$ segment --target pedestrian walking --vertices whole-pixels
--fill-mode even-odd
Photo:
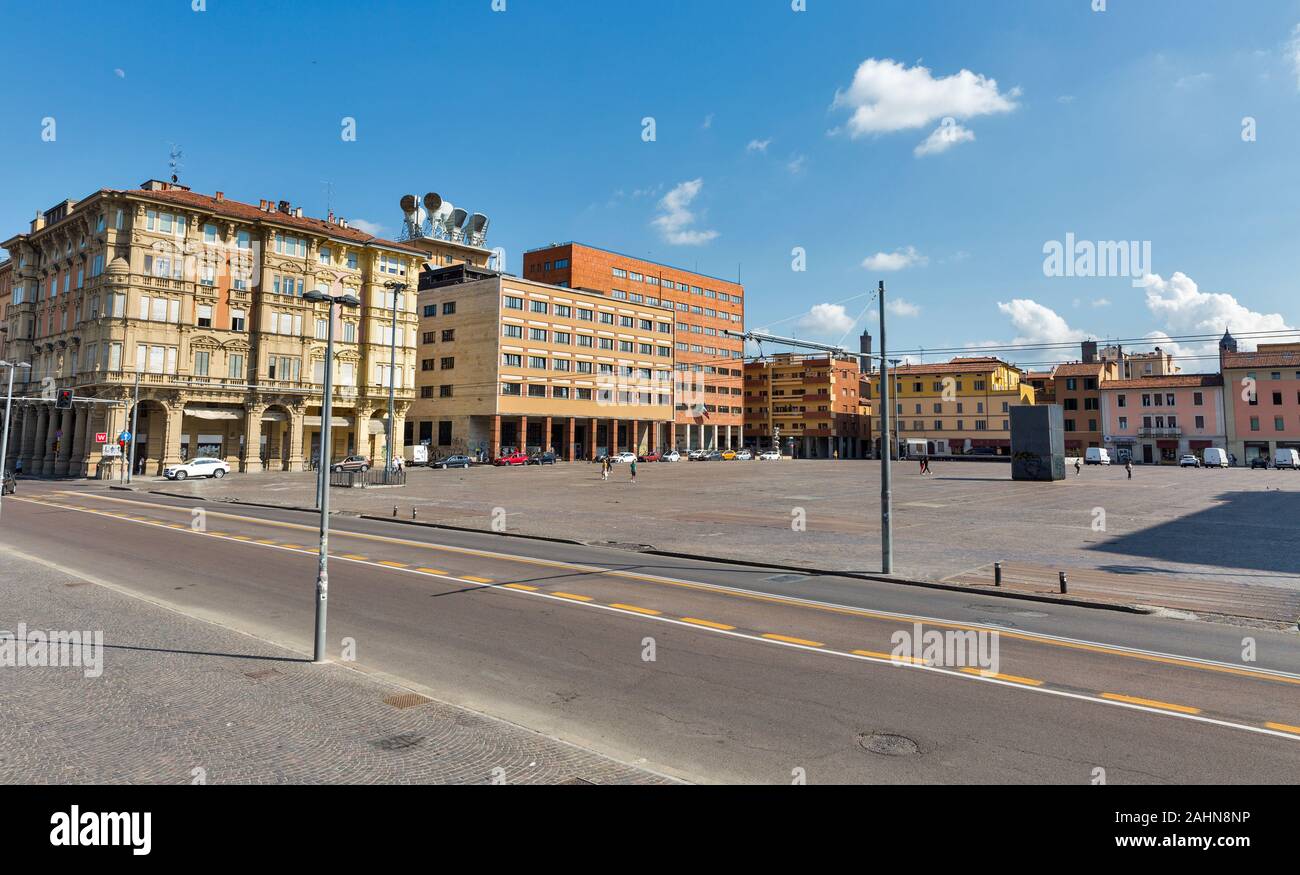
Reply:
[[[1076,458],[1074,465],[1076,473],[1076,477],[1080,476],[1082,468],[1082,462],[1080,458]]]
[[[610,471],[611,466],[609,457],[605,456],[602,460],[602,481],[607,481]]]
[[[1131,480],[1132,479],[1133,467],[1131,459],[1126,461],[1125,467],[1128,479]]]
[[[635,485],[636,483],[637,469],[637,462],[634,458],[630,463],[630,479],[632,484]]]
[[[21,458],[15,460],[14,467],[14,472],[15,478],[22,475],[23,471],[23,467]]]

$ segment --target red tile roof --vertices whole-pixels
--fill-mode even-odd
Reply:
[[[1293,351],[1234,353],[1228,351],[1222,355],[1222,365],[1223,369],[1234,368],[1280,367],[1300,367],[1300,352]]]
[[[1058,365],[1054,371],[1054,376],[1058,377],[1098,376],[1107,368],[1107,363],[1101,361],[1092,363],[1075,362]]]
[[[891,373],[898,375],[954,374],[971,373],[984,373],[993,371],[1002,366],[1012,368],[1016,367],[994,357],[957,357],[945,363],[902,365],[891,368]]]
[[[1173,374],[1175,375],[1154,376],[1132,379],[1107,381],[1101,384],[1102,388],[1108,390],[1133,390],[1223,386],[1222,374]]]
[[[428,255],[424,251],[406,244],[377,237],[358,229],[331,223],[325,220],[305,216],[299,217],[276,210],[266,211],[253,205],[225,198],[218,200],[214,197],[195,192],[177,189],[163,190],[132,189],[114,193],[128,195],[208,211],[215,214],[252,222],[265,221],[357,243],[375,245],[420,255]]]

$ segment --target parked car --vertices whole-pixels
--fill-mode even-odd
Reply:
[[[334,472],[355,471],[367,471],[371,466],[369,458],[362,455],[354,455],[346,457],[342,460],[331,465],[330,470]]]
[[[1252,469],[1267,469],[1269,466],[1269,461],[1267,457],[1263,456],[1255,456],[1250,459],[1249,467]]]
[[[554,465],[557,461],[557,457],[555,453],[547,451],[535,453],[528,457],[527,464],[534,465]]]
[[[754,460],[754,454],[750,449],[746,449],[742,449],[736,452],[735,457],[738,460]]]
[[[1111,459],[1108,450],[1104,448],[1092,447],[1088,447],[1085,452],[1084,463],[1088,465],[1111,465]]]
[[[701,451],[703,452],[700,458],[701,461],[719,461],[723,459],[723,454],[716,450]]]
[[[665,462],[679,462],[683,456],[676,450],[671,450],[662,456],[660,461]]]
[[[659,462],[662,458],[661,454],[656,450],[652,450],[638,458],[640,462]]]
[[[1197,468],[1201,467],[1201,461],[1194,454],[1185,454],[1180,457],[1179,466],[1182,467],[1193,467]]]
[[[720,455],[722,460],[735,460],[737,457],[737,452],[728,448],[727,450],[721,451]]]
[[[1208,467],[1225,468],[1229,467],[1230,459],[1225,449],[1212,447],[1204,449],[1202,455],[1202,459],[1204,466]]]
[[[688,461],[697,461],[701,460],[706,451],[703,449],[693,449],[688,452]]]
[[[614,454],[609,457],[611,463],[628,463],[637,461],[637,455],[629,451],[625,451]]]
[[[529,456],[521,451],[515,451],[499,457],[493,461],[493,466],[521,466],[528,464]]]
[[[472,460],[468,456],[461,454],[454,454],[443,458],[431,464],[431,467],[435,467],[443,469],[456,468],[469,468],[472,464]]]
[[[220,479],[230,472],[230,465],[221,459],[204,457],[195,459],[176,465],[167,466],[163,471],[165,478],[173,480],[184,480],[190,477],[206,477]]]
[[[781,453],[777,450],[769,450],[761,453],[758,457],[759,460],[778,461],[782,459]]]
[[[1281,469],[1285,468],[1295,470],[1300,470],[1300,451],[1293,449],[1288,449],[1280,448],[1275,451],[1274,460],[1274,468]]]

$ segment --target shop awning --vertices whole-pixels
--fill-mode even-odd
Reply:
[[[205,420],[239,420],[243,419],[244,415],[242,411],[228,409],[212,408],[185,408],[184,415],[190,417]]]

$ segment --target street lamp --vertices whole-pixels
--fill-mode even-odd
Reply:
[[[391,280],[384,283],[384,287],[393,292],[392,327],[390,333],[390,365],[388,407],[386,433],[385,462],[385,478],[392,469],[392,454],[395,407],[394,399],[395,393],[395,343],[397,331],[397,319],[398,303],[402,295],[409,287],[406,283]]]
[[[4,428],[3,434],[0,438],[0,482],[7,470],[7,447],[9,435],[11,428],[11,408],[13,393],[13,380],[15,371],[19,368],[31,368],[30,363],[13,363],[6,361],[0,361],[0,367],[7,367],[9,371],[8,386],[5,405]],[[0,484],[0,504],[2,504],[3,486]]]
[[[329,308],[322,408],[321,416],[320,463],[318,467],[318,489],[320,514],[318,572],[316,587],[316,606],[313,662],[320,663],[325,661],[325,639],[327,612],[328,580],[329,479],[330,439],[332,428],[332,408],[335,307],[359,307],[360,300],[352,294],[332,295],[316,290],[304,294],[303,299],[311,303],[327,303]]]

